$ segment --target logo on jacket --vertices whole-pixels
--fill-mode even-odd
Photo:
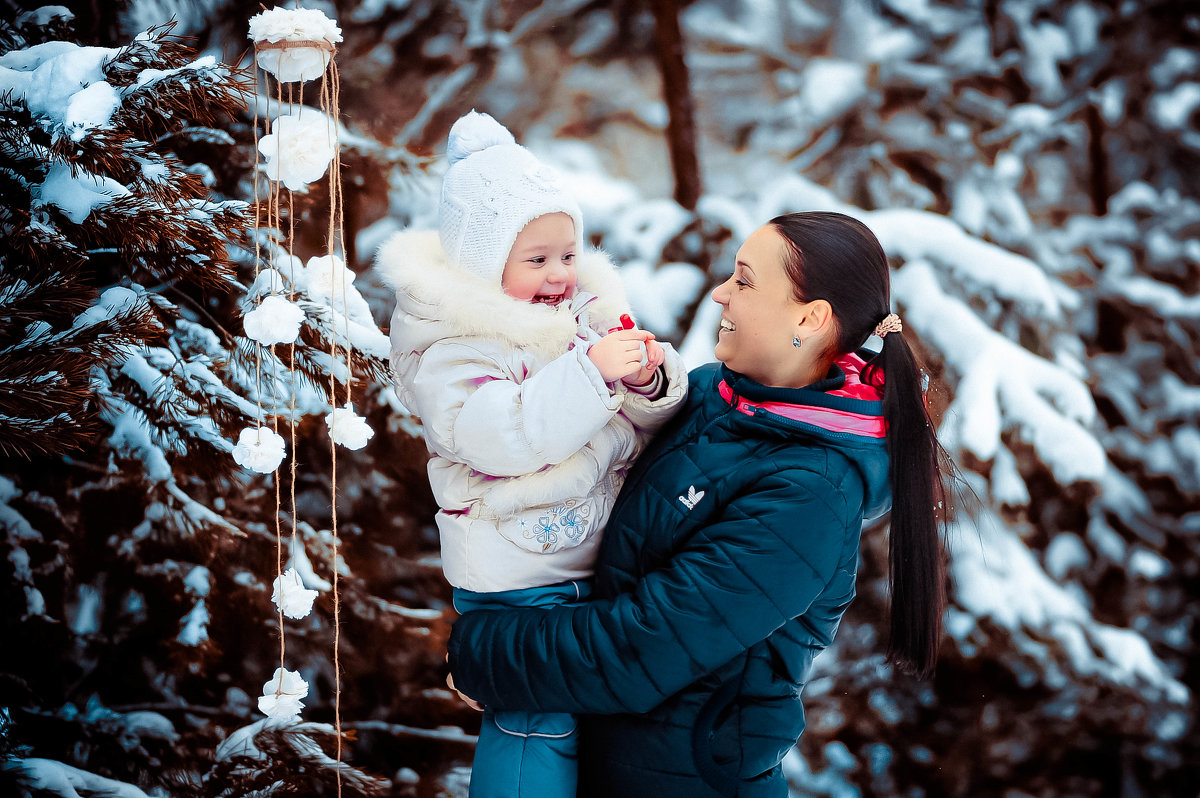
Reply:
[[[689,511],[693,509],[698,502],[704,497],[705,493],[703,490],[697,491],[694,485],[689,487],[687,496],[680,495],[678,499]]]

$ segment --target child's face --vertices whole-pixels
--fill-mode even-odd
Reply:
[[[573,219],[567,213],[551,213],[536,218],[527,224],[518,235],[507,259],[502,278],[502,288],[509,296],[528,302],[556,305],[572,297],[576,286],[575,251],[575,234]]]

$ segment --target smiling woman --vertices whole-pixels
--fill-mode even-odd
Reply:
[[[752,234],[738,252],[733,276],[711,294],[722,310],[715,355],[722,363],[693,370],[688,402],[642,455],[626,480],[601,541],[591,601],[548,608],[466,612],[455,624],[448,644],[453,686],[493,711],[576,712],[583,727],[578,795],[632,798],[747,796],[782,798],[789,792],[779,763],[805,728],[801,696],[816,655],[829,645],[855,592],[861,527],[891,510],[892,662],[925,675],[935,662],[941,606],[942,553],[933,511],[940,487],[936,443],[922,403],[919,374],[889,310],[887,258],[864,225],[838,213],[806,213],[778,217]],[[883,351],[868,363],[857,349],[873,332],[885,335]]]
[[[751,234],[738,252],[733,275],[713,291],[712,298],[723,307],[715,357],[732,369],[765,385],[785,387],[801,387],[817,381],[829,366],[820,359],[821,345],[813,339],[804,350],[804,343],[819,336],[828,336],[832,325],[831,307],[827,301],[797,302],[789,277],[783,266],[789,251],[787,242],[775,227],[768,225]]]

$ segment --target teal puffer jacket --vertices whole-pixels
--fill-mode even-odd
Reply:
[[[492,708],[582,713],[579,796],[619,797],[786,796],[787,790],[778,764],[805,728],[801,696],[815,656],[830,644],[843,614],[854,595],[861,527],[888,509],[888,461],[878,391],[856,379],[864,361],[853,355],[843,359],[828,379],[804,389],[767,388],[716,364],[693,371],[688,404],[660,433],[629,475],[608,523],[596,567],[594,600],[574,607],[467,613],[455,623],[449,643],[451,669],[457,688]]]

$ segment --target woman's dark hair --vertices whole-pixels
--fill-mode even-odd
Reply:
[[[924,402],[922,374],[912,352],[900,332],[884,335],[882,351],[872,359],[862,374],[863,381],[882,386],[892,500],[889,539],[889,571],[891,614],[887,659],[903,669],[925,678],[933,672],[940,640],[945,564],[938,519],[946,497],[940,458],[944,457]],[[783,263],[798,301],[826,300],[832,308],[837,336],[835,346],[823,354],[830,364],[844,353],[856,352],[890,311],[890,284],[887,257],[873,233],[860,221],[835,212],[806,212],[782,215],[769,222],[786,240],[790,254]]]

